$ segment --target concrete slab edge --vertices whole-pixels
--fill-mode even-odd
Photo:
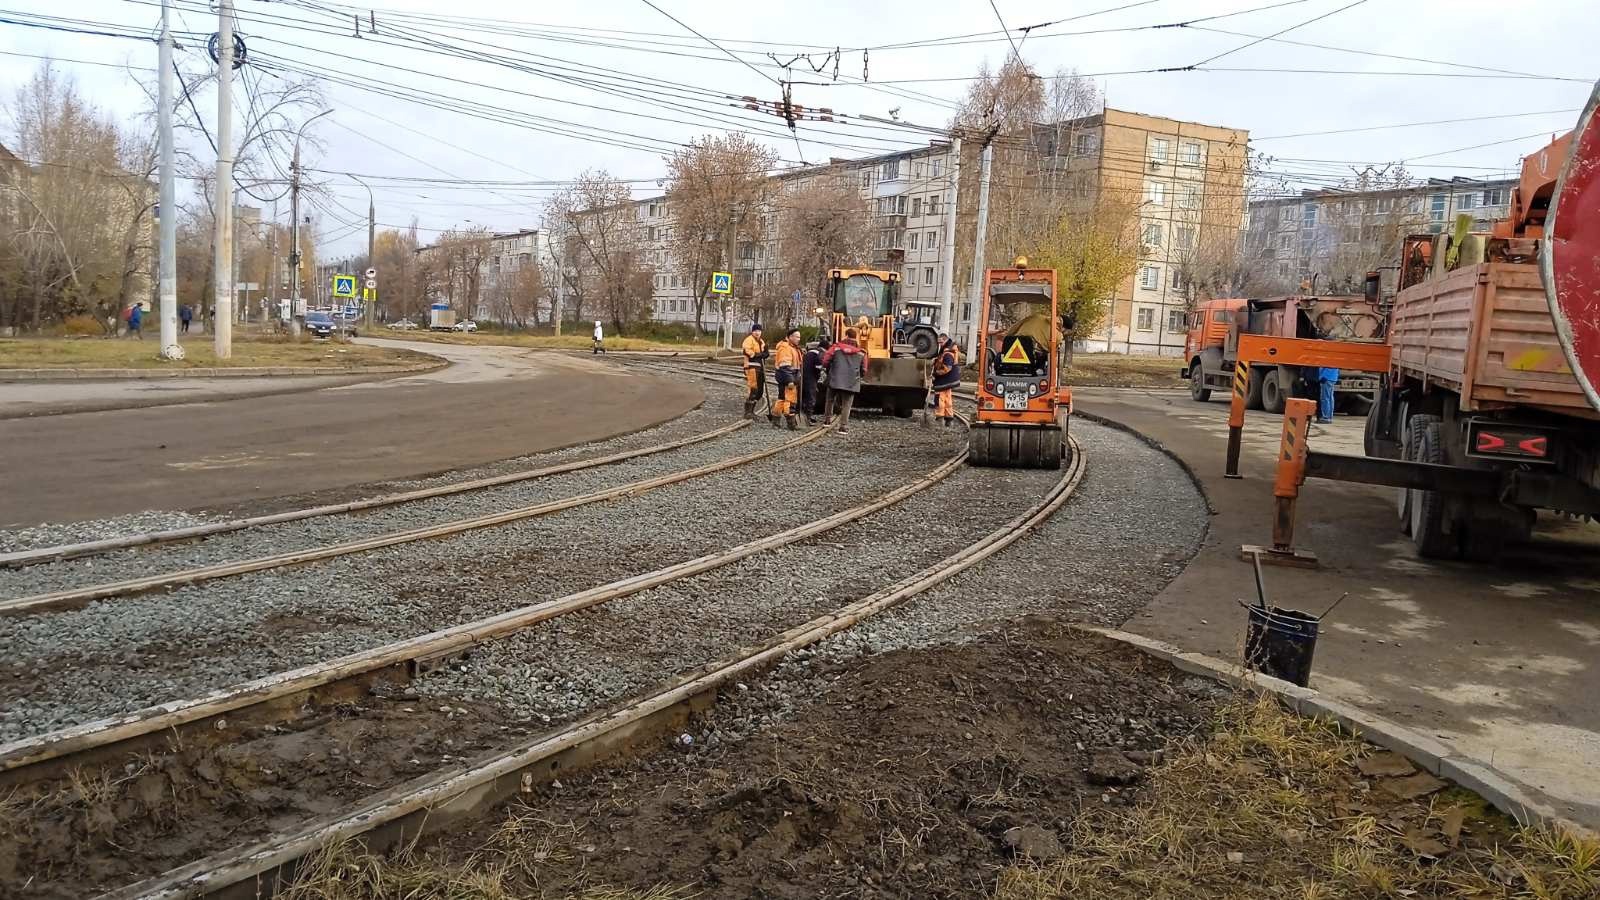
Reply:
[[[259,366],[253,367],[200,367],[184,369],[116,369],[112,368],[42,369],[0,369],[0,382],[96,381],[185,378],[355,376],[412,374],[436,371],[451,364],[446,360],[439,361],[398,366],[364,367],[359,368]]]
[[[1072,622],[1071,627],[1133,647],[1182,671],[1256,693],[1274,696],[1282,705],[1303,716],[1332,719],[1345,732],[1403,755],[1431,773],[1470,790],[1523,825],[1539,825],[1597,837],[1596,832],[1568,818],[1549,805],[1534,800],[1520,785],[1480,761],[1458,754],[1445,743],[1354,706],[1323,696],[1320,692],[1247,670],[1242,665],[1183,650],[1168,643],[1126,631]]]

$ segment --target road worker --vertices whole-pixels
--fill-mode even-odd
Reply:
[[[822,332],[813,344],[809,345],[804,355],[802,386],[802,409],[808,426],[815,426],[815,418],[825,412],[826,393],[826,384],[822,364],[823,355],[833,342],[827,332]]]
[[[744,409],[745,419],[755,419],[755,406],[764,397],[764,362],[769,354],[762,336],[762,325],[758,322],[752,325],[749,335],[742,342],[743,363],[748,392]]]
[[[791,329],[786,336],[775,348],[773,355],[777,388],[777,397],[768,420],[777,428],[781,417],[791,431],[798,428],[799,395],[799,384],[803,362],[799,329]]]
[[[827,375],[830,403],[823,425],[831,425],[834,417],[839,416],[839,434],[848,433],[848,423],[853,404],[864,380],[866,364],[866,355],[857,343],[858,332],[853,328],[848,328],[841,340],[830,347],[824,354],[822,363]]]
[[[934,361],[932,387],[936,400],[935,415],[948,427],[954,417],[953,400],[953,390],[960,384],[961,378],[959,348],[946,332],[939,332],[939,348]]]

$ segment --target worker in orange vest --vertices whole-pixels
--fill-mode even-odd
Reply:
[[[744,372],[748,390],[744,411],[745,419],[755,419],[755,407],[764,395],[764,362],[769,354],[762,336],[762,325],[758,322],[753,325],[749,334],[742,342]]]
[[[936,400],[936,408],[935,415],[948,427],[955,415],[953,405],[953,390],[961,382],[960,359],[960,350],[953,340],[945,333],[941,332],[939,336],[940,344],[934,361],[932,386]]]
[[[798,394],[803,362],[799,329],[791,329],[783,341],[776,345],[773,356],[779,398],[774,402],[769,420],[777,428],[781,417],[791,431],[798,428]]]

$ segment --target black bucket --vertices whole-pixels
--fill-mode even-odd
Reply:
[[[1250,604],[1245,647],[1246,664],[1252,669],[1302,687],[1308,686],[1319,627],[1319,619],[1301,611],[1273,607],[1267,608]]]

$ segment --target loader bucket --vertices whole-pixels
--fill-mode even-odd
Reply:
[[[1039,425],[974,422],[969,431],[969,461],[972,465],[987,467],[1059,469],[1063,461],[1065,440],[1062,427],[1055,425]]]

